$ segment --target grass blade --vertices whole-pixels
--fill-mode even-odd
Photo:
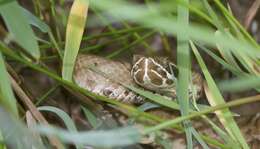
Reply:
[[[67,113],[60,109],[55,107],[49,106],[43,106],[36,108],[40,111],[45,111],[54,113],[62,119],[65,125],[68,129],[68,130],[74,132],[72,131],[77,131],[77,129],[73,121]]]
[[[88,109],[83,106],[81,106],[82,111],[83,110],[85,117],[86,117],[93,128],[97,128],[98,126],[98,120],[96,116]]]
[[[185,32],[183,33],[178,33],[177,36],[177,66],[179,71],[178,75],[177,88],[177,99],[180,105],[180,109],[182,117],[183,116],[185,116],[189,114],[189,97],[188,93],[189,83],[189,78],[191,73],[190,66],[190,59],[189,38],[188,34]],[[186,27],[189,26],[189,13],[188,8],[184,7],[185,6],[178,5],[177,8],[177,14],[178,12],[177,21],[181,23]],[[192,123],[189,121],[185,121],[183,124],[186,136],[187,144],[187,149],[192,149],[193,147],[192,134]],[[189,0],[183,0],[188,4]]]
[[[38,126],[36,130],[45,135],[55,135],[65,142],[70,143],[74,143],[84,145],[89,145],[97,147],[104,147],[108,148],[121,146],[130,145],[138,142],[141,138],[141,134],[138,129],[132,127],[128,127],[111,130],[106,130],[108,131],[101,130],[84,132],[80,132],[76,133],[77,132],[70,132],[51,127]]]
[[[203,60],[197,50],[195,46],[192,42],[190,42],[192,47],[192,49],[202,70],[205,77],[208,85],[208,89],[206,92],[209,102],[212,106],[215,106],[220,104],[224,104],[225,102],[219,90],[216,85],[207,68]],[[216,113],[219,119],[231,137],[235,140],[240,144],[242,148],[247,149],[249,149],[249,147],[234,119],[231,112],[227,108],[220,111],[217,111]],[[208,97],[210,96],[211,98]]]
[[[1,100],[0,98],[0,103],[4,105],[11,113],[18,117],[18,110],[16,104],[16,98],[15,98],[11,87],[11,83],[9,79],[9,75],[5,67],[5,63],[1,51],[0,54],[0,74],[1,78],[0,85],[0,93],[2,96]]]
[[[82,38],[83,32],[85,28],[85,24],[87,16],[89,3],[88,0],[75,0],[72,5],[67,25],[66,32],[65,52],[64,54],[62,72],[62,77],[66,80],[72,81],[72,76],[75,60],[76,62],[76,56],[77,56]]]

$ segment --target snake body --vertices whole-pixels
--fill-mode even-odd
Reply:
[[[117,82],[121,82],[126,85],[130,85],[134,86],[138,85],[144,88],[160,94],[170,93],[170,96],[174,98],[176,97],[176,78],[174,72],[173,64],[166,59],[147,57],[139,55],[134,56],[133,64],[131,68],[129,63],[124,63],[117,61],[111,60],[101,57],[93,55],[79,55],[76,62],[73,76],[74,80],[79,86],[84,88],[95,93],[109,97],[125,103],[136,104],[140,104],[144,102],[144,98],[129,90],[119,83]],[[200,97],[200,95],[202,88],[202,80],[199,74],[193,72],[191,84],[189,87],[190,98],[192,96],[196,99]],[[95,70],[91,69],[94,68]]]
[[[79,55],[75,64],[73,77],[75,82],[81,87],[98,94],[103,95],[116,100],[126,103],[135,104],[139,104],[144,102],[144,98],[127,89],[123,86],[117,82],[124,82],[124,84],[129,85],[135,86],[136,85],[132,78],[130,74],[130,69],[131,69],[127,63],[123,63],[118,61],[109,60],[99,56],[93,55]],[[106,76],[113,78],[111,79],[107,78]],[[105,74],[105,77],[102,73],[98,73],[101,72]],[[90,68],[96,69],[94,70]],[[118,81],[115,82],[114,80]]]

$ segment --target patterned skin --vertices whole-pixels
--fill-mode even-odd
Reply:
[[[177,73],[177,70],[174,64],[169,61],[168,59],[164,58],[157,58],[147,57],[139,55],[135,55],[133,61],[133,66],[131,72],[131,74],[135,82],[142,87],[149,90],[162,94],[176,98],[176,90],[177,78],[176,78],[174,73]],[[200,74],[193,72],[192,74],[192,78],[189,87],[189,94],[190,98],[193,98],[198,99],[201,95],[203,82],[201,77]]]
[[[146,57],[139,55],[135,55],[133,61],[133,66],[131,72],[131,74],[136,83],[146,89],[157,92],[164,92],[168,90],[172,90],[175,86],[176,82],[176,78],[174,75],[173,71],[173,67],[171,63],[165,59],[163,58],[156,58]]]
[[[144,98],[129,90],[124,87],[119,83],[125,83],[123,84],[134,86],[136,85],[132,78],[130,74],[130,68],[124,63],[107,59],[94,55],[82,55],[77,56],[77,60],[74,68],[74,72],[73,77],[75,82],[81,87],[100,95],[103,95],[108,97],[125,103],[134,104],[140,104],[144,102]]]

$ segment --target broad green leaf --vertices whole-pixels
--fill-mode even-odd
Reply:
[[[22,7],[21,6],[22,11],[25,15],[30,24],[38,28],[43,32],[46,33],[50,31],[50,29],[48,25],[34,15],[29,11],[26,9]]]
[[[40,57],[40,52],[38,44],[36,38],[32,29],[29,24],[29,22],[23,11],[17,2],[14,0],[14,1],[1,5],[0,6],[0,13],[3,18],[8,30],[11,34],[16,42],[22,47],[31,55],[36,59],[38,60]]]
[[[16,104],[16,98],[15,98],[11,87],[11,83],[9,79],[9,75],[7,71],[5,66],[5,62],[3,58],[1,51],[0,54],[0,74],[1,78],[0,85],[0,93],[2,96],[2,98],[0,100],[0,104],[4,105],[11,113],[18,117],[18,110]]]
[[[71,81],[72,79],[72,75],[74,67],[74,64],[76,60],[76,56],[77,56],[82,38],[83,33],[85,28],[85,24],[87,16],[88,10],[89,5],[88,0],[75,0],[71,8],[69,17],[66,30],[66,35],[65,48],[63,61],[62,74],[63,79]]]

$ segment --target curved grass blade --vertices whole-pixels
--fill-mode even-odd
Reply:
[[[87,16],[89,3],[88,0],[75,0],[71,8],[69,17],[66,30],[66,34],[65,51],[63,60],[62,75],[63,79],[70,81],[72,80],[72,75],[74,67],[74,64],[76,60],[76,56],[77,56],[82,38],[83,32],[85,28],[85,24]]]
[[[72,132],[77,132],[77,129],[73,121],[67,113],[60,109],[55,107],[49,106],[43,106],[36,108],[40,111],[45,111],[54,113],[60,117],[63,121],[65,125],[71,133]],[[81,146],[80,146],[77,144],[75,144],[76,148],[79,149],[83,147]]]
[[[14,1],[7,3],[3,5],[0,5],[0,12],[9,31],[14,38],[15,41],[22,47],[31,55],[37,60],[40,58],[40,52],[38,44],[36,38],[32,29],[29,24],[29,22],[23,11],[17,2],[14,0]]]
[[[49,106],[43,106],[36,108],[40,111],[45,111],[54,113],[62,119],[66,127],[67,127],[69,131],[77,131],[77,129],[73,121],[67,113],[60,109],[55,107]]]

